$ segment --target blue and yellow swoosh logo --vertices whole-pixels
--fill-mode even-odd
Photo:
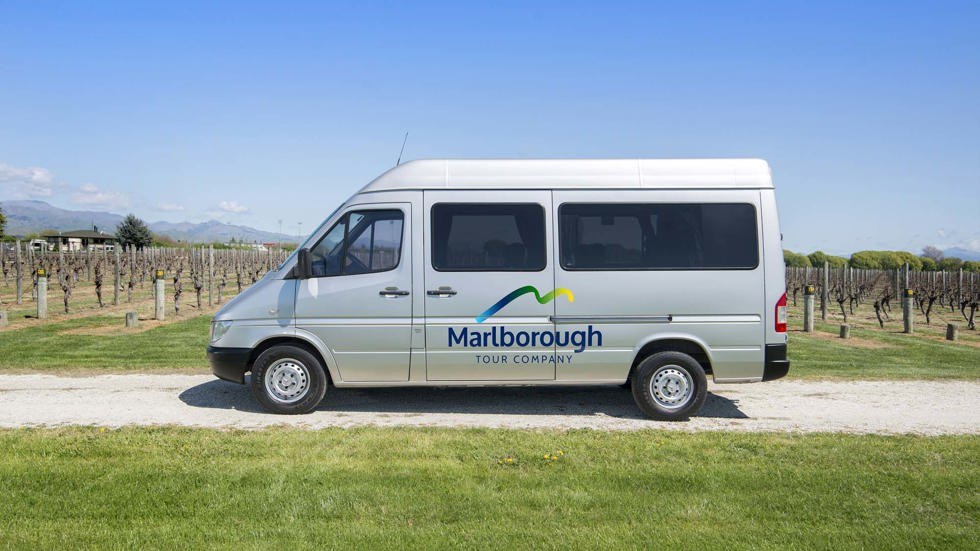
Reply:
[[[574,295],[568,288],[557,288],[542,296],[534,286],[527,285],[516,289],[502,298],[475,318],[477,323],[482,323],[517,298],[525,294],[532,293],[540,304],[545,304],[553,300],[556,296],[563,295],[568,297],[569,302],[574,302]]]

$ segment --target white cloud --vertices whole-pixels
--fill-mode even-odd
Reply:
[[[938,232],[937,233],[938,237],[942,238],[946,238],[947,236],[946,230],[940,229],[936,231]]]
[[[0,163],[0,181],[12,181],[31,182],[41,184],[50,184],[53,180],[53,176],[51,172],[45,168],[33,167],[20,168],[2,163]]]
[[[56,180],[52,172],[47,169],[39,167],[17,167],[0,162],[0,194],[6,193],[18,199],[59,198],[70,201],[77,205],[93,208],[120,209],[129,207],[131,202],[127,194],[119,192],[101,190],[98,186],[92,183],[85,183],[77,187]]]
[[[238,214],[248,212],[248,207],[241,205],[236,201],[221,201],[218,205],[218,207],[221,211]]]
[[[9,193],[18,198],[28,198],[51,197],[54,193],[53,175],[49,170],[39,167],[28,167],[22,168],[0,163],[0,184],[6,184],[2,187],[7,189]]]
[[[73,192],[71,198],[73,203],[84,206],[110,208],[124,208],[129,206],[130,202],[127,195],[118,192],[102,191],[95,184],[87,183],[81,186],[77,191]]]
[[[32,182],[26,184],[26,190],[25,192],[27,196],[32,198],[41,197],[50,197],[54,195],[54,190],[52,186],[42,183]]]
[[[157,205],[157,210],[168,212],[174,212],[183,211],[186,209],[182,205],[171,203],[162,203]]]

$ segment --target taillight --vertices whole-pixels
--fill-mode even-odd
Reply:
[[[775,314],[775,331],[779,333],[785,333],[787,330],[787,296],[785,292],[776,303]]]

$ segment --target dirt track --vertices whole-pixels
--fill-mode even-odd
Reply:
[[[617,387],[450,389],[331,389],[318,411],[304,416],[278,416],[260,411],[248,387],[220,381],[208,375],[103,375],[83,378],[35,375],[0,375],[0,427],[45,426],[76,424],[116,427],[127,425],[168,425],[253,429],[277,424],[310,428],[366,425],[463,426],[526,428],[590,428],[602,430],[631,430],[648,428],[695,430],[950,434],[980,434],[980,383],[904,381],[852,382],[788,381],[743,385],[710,385],[708,400],[698,417],[684,423],[655,422],[641,417],[628,391]]]

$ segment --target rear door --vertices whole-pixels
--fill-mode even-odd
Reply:
[[[565,295],[555,298],[551,222],[551,191],[491,191],[424,191],[426,244],[424,261],[427,377],[430,381],[488,381],[553,380],[555,376],[555,341],[553,329],[554,300],[566,300]]]

